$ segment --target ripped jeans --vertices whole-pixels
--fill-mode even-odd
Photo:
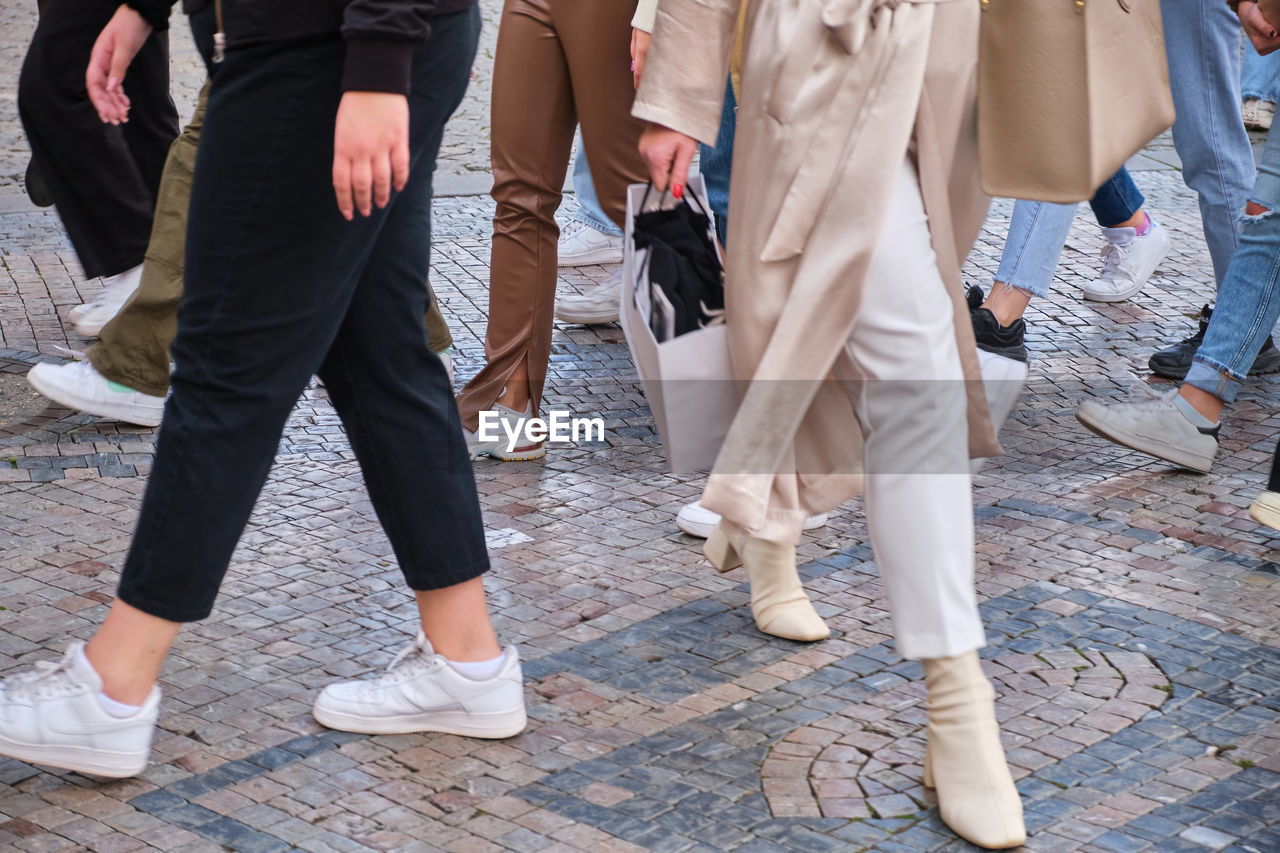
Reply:
[[[1261,159],[1253,189],[1247,198],[1268,210],[1256,216],[1241,213],[1239,243],[1219,290],[1216,304],[1205,337],[1194,358],[1185,382],[1228,403],[1234,401],[1249,370],[1280,316],[1280,134],[1269,137]]]

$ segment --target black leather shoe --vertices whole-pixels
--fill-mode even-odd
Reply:
[[[1200,313],[1197,332],[1186,339],[1152,355],[1149,360],[1149,367],[1153,373],[1164,378],[1180,381],[1185,379],[1195,354],[1202,343],[1214,310],[1205,304]],[[1280,351],[1270,335],[1264,344],[1249,371],[1250,376],[1270,374],[1280,372]]]
[[[977,307],[970,310],[977,347],[987,352],[1026,363],[1028,358],[1025,342],[1025,322],[1021,317],[1002,327],[991,311],[985,308]]]
[[[24,183],[26,192],[31,202],[40,208],[54,206],[54,201],[41,171],[32,157],[25,172]]]
[[[984,292],[980,286],[975,284],[965,284],[965,292],[966,302],[970,310],[979,309],[985,300],[985,296]]]

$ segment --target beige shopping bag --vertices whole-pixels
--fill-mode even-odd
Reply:
[[[647,185],[637,183],[628,188],[624,254],[621,323],[673,473],[711,470],[739,403],[729,357],[727,334],[724,324],[700,329],[660,342],[651,327],[650,286],[644,250],[636,250],[633,235],[633,223],[645,200]],[[695,193],[707,211],[705,184],[699,175],[690,178],[685,192]],[[651,206],[662,201],[650,194]]]
[[[1174,122],[1174,110],[1170,94],[1159,0],[982,0],[978,87],[978,130],[982,188],[992,196],[1065,203],[1086,200],[1134,154]]]

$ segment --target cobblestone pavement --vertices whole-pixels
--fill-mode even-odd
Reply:
[[[288,425],[275,468],[235,557],[214,616],[181,634],[163,672],[164,709],[149,768],[139,779],[109,782],[0,760],[0,850],[68,850],[743,851],[968,850],[942,826],[920,781],[924,716],[919,668],[893,655],[886,604],[857,500],[801,545],[807,588],[836,635],[813,646],[776,640],[753,629],[742,570],[718,576],[671,520],[701,489],[698,477],[669,475],[619,328],[557,326],[548,406],[606,418],[605,441],[550,452],[542,462],[476,464],[494,566],[486,581],[500,634],[523,653],[531,721],[527,733],[499,743],[436,735],[370,737],[324,731],[309,716],[310,703],[323,683],[376,671],[411,639],[416,613],[368,502],[346,436],[320,388],[306,391]],[[1158,145],[1137,179],[1175,240],[1173,253],[1142,294],[1123,304],[1084,303],[1073,285],[1096,269],[1099,236],[1082,206],[1051,301],[1035,302],[1029,314],[1030,386],[1002,436],[1008,455],[989,462],[975,480],[978,583],[991,646],[984,652],[1035,851],[1280,851],[1280,536],[1254,524],[1244,510],[1262,486],[1280,424],[1275,380],[1252,381],[1225,419],[1222,454],[1211,476],[1188,475],[1100,441],[1071,417],[1081,398],[1123,394],[1155,346],[1183,336],[1213,287],[1194,202]],[[0,674],[54,656],[99,621],[110,598],[148,473],[155,433],[50,408],[0,432]],[[65,316],[101,286],[82,277],[51,212],[0,212],[0,373],[83,348]],[[456,337],[460,378],[482,364],[491,202],[475,196],[437,200],[433,282]],[[969,263],[969,279],[986,282],[997,265],[1010,205],[998,202]],[[22,3],[0,0],[4,86],[14,78]],[[19,172],[10,106],[0,118],[0,195]],[[475,123],[448,168],[483,161],[483,122]],[[563,272],[561,292],[585,290],[610,270],[591,266]]]

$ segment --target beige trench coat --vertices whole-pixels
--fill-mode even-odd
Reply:
[[[960,271],[990,202],[978,185],[975,103],[979,0],[752,0],[745,22],[728,236],[726,316],[735,375],[752,378],[704,493],[703,504],[762,538],[784,541],[798,539],[804,516],[834,508],[861,491],[862,433],[846,390],[832,379],[857,378],[844,347],[856,322],[860,293],[898,168],[911,149],[914,153],[938,266],[952,296],[957,342],[968,386],[967,424],[971,456],[1001,453],[990,423]],[[714,144],[741,0],[662,0],[633,115]]]

